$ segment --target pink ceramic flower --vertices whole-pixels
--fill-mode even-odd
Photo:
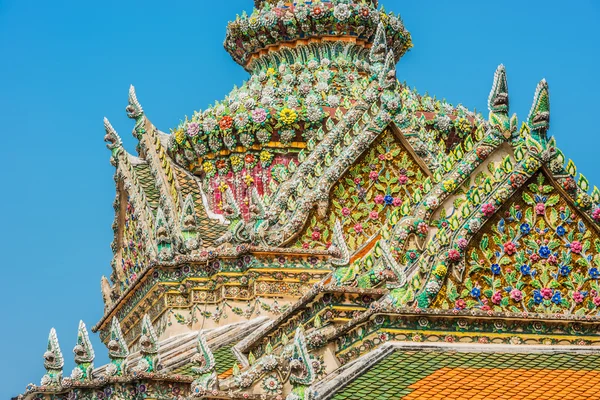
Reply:
[[[349,208],[345,207],[343,208],[342,209],[342,215],[346,217],[350,215],[351,212]]]
[[[379,218],[379,213],[376,211],[371,211],[369,214],[369,218],[375,220]]]
[[[374,171],[371,171],[369,174],[369,178],[374,181],[376,181],[377,180],[379,175],[378,172]]]
[[[466,308],[466,302],[462,299],[460,299],[455,302],[455,306],[458,310],[462,310]]]
[[[581,242],[577,241],[573,241],[571,244],[571,251],[576,254],[580,254],[583,250],[583,246],[582,246]]]
[[[597,222],[600,222],[600,208],[597,208],[592,214],[592,218]]]
[[[375,196],[374,200],[376,204],[383,204],[384,202],[384,196],[382,195],[379,195]]]
[[[595,306],[600,307],[600,297],[594,297],[593,302]]]
[[[516,245],[512,242],[508,242],[504,244],[504,250],[507,255],[511,256],[515,254],[517,249],[516,250]]]
[[[510,295],[511,299],[517,302],[521,301],[523,297],[523,295],[521,291],[517,289],[513,289],[510,293]]]
[[[482,210],[483,214],[487,217],[491,217],[494,213],[496,210],[495,206],[493,204],[489,203],[482,205]]]
[[[494,304],[500,304],[502,300],[502,294],[500,291],[496,291],[492,296],[492,298],[491,299]]]
[[[448,259],[454,262],[456,262],[460,261],[461,257],[461,256],[458,250],[452,249],[448,251]]]
[[[579,303],[583,302],[584,298],[583,294],[581,292],[577,291],[575,291],[572,296],[573,300],[577,303]]]
[[[359,185],[361,182],[361,178],[358,178],[358,177],[354,179],[354,183],[357,185]]]
[[[558,258],[553,254],[548,257],[548,263],[553,265],[557,265],[558,263]]]
[[[552,296],[552,289],[548,288],[544,288],[540,290],[540,294],[542,295],[544,299],[550,299]]]
[[[422,222],[418,224],[417,231],[422,234],[427,234],[429,229],[428,225],[426,223]]]
[[[354,230],[358,233],[362,233],[363,232],[363,228],[362,224],[358,223],[354,226]]]
[[[404,175],[400,175],[399,178],[399,182],[402,186],[403,185],[407,183],[409,179],[408,176]]]
[[[258,123],[259,124],[265,122],[267,117],[267,114],[265,110],[261,108],[258,108],[252,111],[252,119],[254,123]]]
[[[402,205],[403,201],[399,198],[394,198],[393,203],[393,205],[397,207]]]
[[[318,231],[313,231],[312,235],[312,239],[316,241],[320,239],[321,237],[321,233]]]
[[[468,242],[465,238],[460,238],[457,242],[458,247],[463,250],[467,248]]]
[[[189,137],[194,137],[197,135],[198,135],[200,127],[198,123],[193,122],[188,125],[188,127],[187,132]]]
[[[541,203],[538,203],[535,207],[535,211],[537,215],[543,215],[545,214],[546,208],[545,204]]]

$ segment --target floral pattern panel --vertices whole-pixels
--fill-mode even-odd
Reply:
[[[370,238],[376,237],[393,212],[406,216],[411,211],[411,205],[421,200],[423,194],[424,182],[427,176],[424,170],[420,167],[393,132],[387,128],[382,134],[361,157],[342,177],[338,183],[331,190],[331,204],[327,217],[320,221],[315,214],[300,237],[298,245],[306,248],[325,249],[331,244],[332,232],[336,219],[341,223],[346,241],[350,251],[355,252],[368,242]]]
[[[597,314],[600,306],[600,241],[597,230],[572,206],[568,203],[543,173],[538,173],[482,228],[483,234],[477,237],[470,243],[466,253],[467,267],[461,283],[450,278],[444,291],[440,293],[434,307],[491,310],[502,312],[562,313],[584,315]]]
[[[125,192],[125,199],[121,202],[122,206],[122,224],[120,224],[122,230],[120,243],[120,257],[117,257],[119,265],[115,268],[120,268],[122,272],[117,273],[125,277],[124,281],[120,279],[123,291],[137,279],[137,273],[145,268],[145,260],[143,239],[142,230],[138,223],[136,211],[132,203]]]

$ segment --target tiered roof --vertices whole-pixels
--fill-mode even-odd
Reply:
[[[225,47],[251,74],[249,80],[206,111],[198,111],[166,135],[151,124],[131,87],[127,114],[135,120],[134,135],[139,141],[136,157],[127,153],[108,120],[104,120],[117,186],[113,272],[101,281],[106,313],[94,328],[108,345],[111,364],[95,369],[85,324],[79,328],[76,371],[69,377],[62,377],[63,357],[53,330],[44,360],[47,371],[41,385],[30,385],[24,399],[56,396],[131,396],[274,399],[373,398],[467,396],[470,389],[482,397],[539,395],[536,386],[525,387],[523,376],[562,375],[583,383],[576,388],[564,380],[546,394],[592,396],[596,379],[592,346],[600,343],[598,315],[600,304],[600,190],[591,186],[548,135],[550,127],[549,89],[545,79],[537,86],[530,114],[521,125],[509,112],[508,80],[503,65],[496,71],[489,99],[489,118],[416,92],[396,80],[396,62],[411,46],[410,36],[398,17],[377,8],[377,1],[325,0],[289,2],[256,1],[257,9],[229,24]],[[563,369],[553,369],[553,364],[567,361]]]

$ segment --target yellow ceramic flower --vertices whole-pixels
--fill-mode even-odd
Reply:
[[[267,162],[271,160],[272,158],[272,154],[266,150],[262,150],[259,156],[261,161],[263,162]]]
[[[204,172],[208,174],[214,171],[214,165],[210,162],[208,161],[203,163],[203,168]]]
[[[240,157],[235,155],[231,157],[230,160],[233,167],[238,167],[242,165],[243,163]]]
[[[175,132],[175,139],[178,144],[182,144],[184,142],[185,138],[185,133],[183,129],[181,128]]]
[[[442,277],[446,275],[447,271],[447,267],[441,264],[437,266],[434,272],[436,275]]]
[[[219,189],[221,192],[225,192],[228,188],[228,185],[223,181],[221,181],[219,185]]]
[[[444,183],[443,184],[446,191],[450,192],[454,190],[456,186],[456,183],[451,179],[444,181]]]
[[[296,111],[292,109],[288,108],[283,108],[280,113],[279,118],[282,123],[286,125],[290,125],[294,123],[297,119],[298,115]]]
[[[268,76],[272,76],[276,74],[276,70],[272,67],[267,69],[267,74]]]
[[[254,180],[252,176],[248,174],[244,176],[244,180],[246,184],[247,185],[249,186],[253,184],[254,182]]]

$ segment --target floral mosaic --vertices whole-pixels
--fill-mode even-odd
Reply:
[[[144,243],[143,244],[142,232],[137,221],[138,216],[132,202],[128,199],[123,205],[123,220],[121,226],[122,231],[120,243],[120,257],[117,257],[118,268],[120,268],[125,280],[121,281],[122,291],[132,283],[137,280],[137,274],[145,268]]]
[[[472,241],[466,251],[468,262],[462,283],[452,278],[447,281],[444,295],[438,297],[434,306],[453,307],[460,310],[476,308],[484,310],[543,313],[597,314],[600,303],[600,241],[595,227],[565,199],[558,189],[540,172],[526,184],[523,190],[497,212],[495,204],[485,204],[482,209],[484,213],[497,214],[482,227],[482,234]]]
[[[388,129],[374,142],[370,148],[345,174],[331,191],[331,208],[327,217],[321,222],[314,216],[297,243],[306,248],[324,249],[331,244],[331,230],[337,219],[341,222],[347,243],[351,251],[355,251],[380,232],[394,211],[398,214],[407,215],[412,204],[419,201],[423,193],[423,185],[427,176],[423,169],[415,162],[412,156],[392,131]]]

